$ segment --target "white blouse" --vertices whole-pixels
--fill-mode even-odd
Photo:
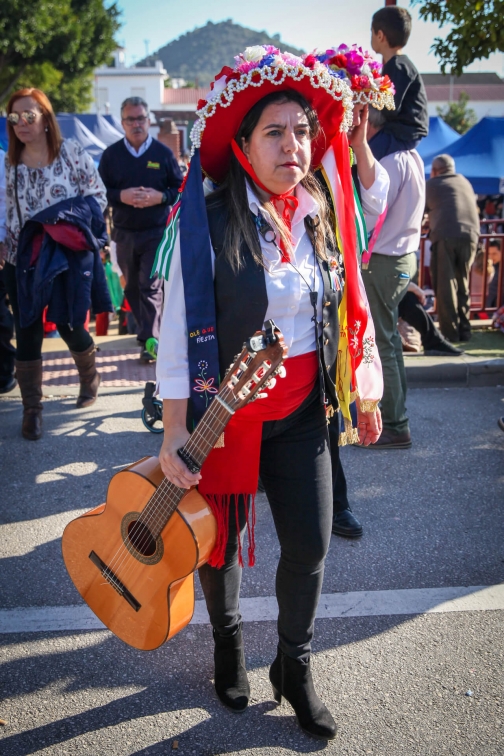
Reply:
[[[107,205],[106,190],[91,156],[73,139],[65,139],[62,143],[59,156],[49,165],[40,169],[32,169],[21,163],[17,167],[18,184],[17,191],[22,224],[45,208],[55,204],[62,200],[78,196],[94,196],[103,212]],[[16,264],[17,247],[20,230],[15,192],[15,169],[5,157],[6,177],[6,221],[7,231],[6,240],[7,252],[6,259],[8,263]]]
[[[268,305],[264,320],[273,319],[283,334],[289,358],[316,350],[314,326],[312,321],[313,309],[310,303],[310,289],[318,292],[318,320],[321,321],[323,288],[321,275],[311,242],[306,232],[304,220],[307,215],[313,218],[318,214],[319,205],[303,187],[298,185],[295,193],[299,203],[292,220],[293,260],[296,267],[302,274],[306,282],[292,266],[281,262],[281,255],[272,242],[266,242],[259,234],[259,239],[265,265],[265,276]],[[165,284],[165,297],[156,367],[159,396],[164,399],[182,399],[190,397],[189,369],[188,364],[186,315],[180,256],[180,244],[178,238],[173,253],[168,280]],[[260,202],[247,183],[247,191],[249,206],[252,212],[257,215]],[[263,208],[263,213],[274,228],[272,220]]]

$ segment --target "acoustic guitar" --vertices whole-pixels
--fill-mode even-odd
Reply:
[[[194,571],[208,560],[216,540],[216,521],[207,503],[195,488],[181,489],[164,478],[157,457],[146,457],[117,473],[110,481],[106,502],[69,523],[63,533],[62,548],[65,565],[77,590],[98,618],[119,638],[136,649],[154,650],[190,623],[194,610]],[[264,331],[259,331],[246,342],[241,353],[231,366],[209,406],[185,445],[178,453],[192,472],[198,471],[220,437],[232,415],[249,402],[266,395],[260,389],[273,386],[276,375],[286,372],[281,366],[287,352],[282,335],[272,321],[267,321]]]

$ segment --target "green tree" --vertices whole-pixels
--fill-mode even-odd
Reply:
[[[441,69],[444,74],[449,65],[451,74],[461,75],[463,69],[476,60],[487,58],[492,53],[504,50],[504,0],[411,0],[411,5],[419,5],[419,14],[422,19],[437,22],[441,27],[446,24],[454,25],[445,40],[436,37],[431,48],[439,59]]]
[[[477,121],[477,117],[475,111],[467,107],[470,97],[465,91],[460,92],[458,102],[451,103],[445,108],[437,107],[438,115],[451,127],[460,134],[466,133]]]
[[[107,62],[116,45],[114,35],[119,28],[119,10],[115,2],[106,8],[103,0],[10,0],[3,4],[0,20],[0,104],[4,103],[14,89],[26,86],[37,86],[48,94],[56,110],[80,111],[85,110],[91,99],[92,77],[94,68]]]

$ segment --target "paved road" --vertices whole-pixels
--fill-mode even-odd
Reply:
[[[339,722],[338,738],[327,746],[307,738],[296,726],[290,705],[275,706],[268,681],[268,668],[276,648],[275,622],[271,620],[277,547],[266,499],[258,500],[257,567],[244,571],[242,595],[247,598],[246,653],[253,694],[250,709],[239,717],[222,708],[212,692],[212,638],[204,615],[158,651],[144,653],[128,648],[104,629],[74,630],[69,618],[73,611],[82,619],[85,610],[66,575],[60,555],[60,533],[69,519],[103,500],[110,477],[121,466],[158,450],[159,438],[144,430],[139,418],[140,394],[103,394],[95,406],[83,411],[72,410],[72,400],[58,397],[46,403],[44,441],[25,443],[19,436],[19,400],[5,397],[0,402],[0,456],[2,475],[0,514],[0,683],[1,697],[0,753],[4,756],[31,754],[95,756],[159,756],[167,754],[279,756],[320,751],[337,754],[492,756],[504,754],[502,591],[504,580],[504,437],[495,420],[504,413],[503,390],[498,388],[412,390],[408,399],[415,446],[409,451],[373,452],[352,448],[342,450],[355,511],[364,522],[365,536],[357,543],[333,537],[327,564],[320,618],[316,624],[314,668],[318,690]],[[43,618],[57,614],[63,617],[57,631],[44,630]],[[20,608],[31,608],[34,620],[26,625]],[[459,605],[449,598],[467,593]],[[485,592],[484,586],[501,586]]]

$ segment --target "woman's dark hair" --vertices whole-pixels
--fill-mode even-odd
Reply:
[[[47,130],[46,134],[49,162],[52,163],[59,156],[62,139],[60,130],[50,101],[45,93],[38,89],[34,88],[24,88],[13,93],[10,98],[7,105],[7,116],[11,113],[14,105],[17,100],[26,97],[30,97],[36,101],[43,116]],[[15,133],[13,125],[7,120],[8,146],[8,158],[11,165],[18,165],[20,161],[22,151],[24,147],[24,143],[19,140]]]
[[[411,31],[411,26],[412,18],[408,10],[404,8],[396,6],[386,6],[375,12],[372,18],[372,28],[375,34],[382,31],[387,40],[388,44],[391,48],[402,48],[407,44]]]
[[[223,250],[234,270],[238,270],[242,263],[240,249],[244,240],[257,263],[263,264],[262,255],[256,227],[251,216],[248,200],[245,181],[253,188],[253,181],[240,164],[236,157],[232,154],[228,173],[221,189],[225,193],[229,211],[229,218],[226,230]],[[300,105],[307,117],[311,140],[318,136],[321,129],[316,113],[302,96],[291,90],[270,93],[254,105],[244,118],[235,138],[238,145],[242,150],[243,140],[248,141],[257,125],[264,110],[269,105],[275,103],[294,102]],[[327,258],[326,247],[334,244],[334,235],[330,222],[330,212],[326,198],[313,173],[310,170],[300,183],[318,203],[320,208],[317,223],[317,234],[313,230],[313,224],[307,223],[307,231],[315,247],[316,254],[323,259]],[[277,212],[272,202],[263,202],[262,205],[274,220],[279,234],[286,245],[290,247],[289,234],[284,222]]]

